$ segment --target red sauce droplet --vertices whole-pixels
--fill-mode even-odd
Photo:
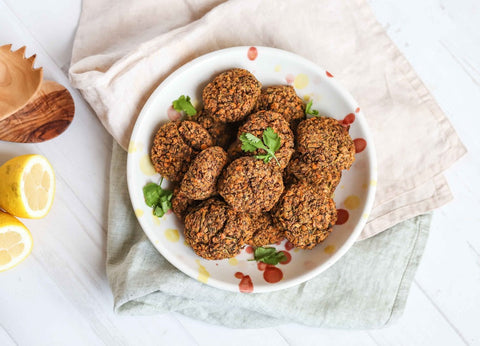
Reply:
[[[174,106],[170,106],[167,111],[167,115],[170,120],[172,121],[176,121],[180,119],[182,115],[181,114],[181,113],[177,111],[172,107]]]
[[[355,113],[359,113],[360,112],[360,108],[358,106],[355,111]]]
[[[326,71],[327,78],[328,77],[333,78],[333,76],[330,72]]]
[[[239,284],[239,291],[243,293],[249,293],[253,292],[253,284],[251,279],[249,275],[245,275],[241,280]]]
[[[289,252],[285,251],[280,251],[285,254],[286,258],[286,260],[284,261],[282,261],[279,263],[284,265],[287,264],[292,260],[290,259],[292,258]]]
[[[354,139],[354,142],[353,140],[355,147],[355,152],[358,153],[362,152],[366,147],[367,146],[367,142],[364,139],[360,138],[356,138],[358,139]]]
[[[253,254],[254,250],[252,246],[247,246],[245,249],[246,252],[251,254],[252,252]]]
[[[355,120],[355,115],[354,113],[350,113],[343,119],[342,123],[344,126],[352,124]]]
[[[278,268],[273,266],[271,267],[267,267],[267,268],[264,273],[263,276],[266,282],[271,283],[275,283],[280,281],[283,277],[283,272]]]
[[[293,84],[294,80],[295,80],[295,76],[292,74],[287,74],[285,78],[285,79],[288,85],[289,84]]]
[[[258,55],[258,51],[256,47],[250,47],[248,50],[247,56],[249,60],[253,60],[252,61],[256,59]]]
[[[237,272],[233,275],[238,279],[242,279],[244,277],[243,273],[239,272]]]
[[[348,211],[344,209],[337,209],[337,218],[336,225],[342,225],[346,223],[348,221],[349,215]]]
[[[285,244],[285,248],[288,252],[289,251],[294,248],[294,246],[291,242],[287,241]]]
[[[257,266],[258,270],[262,271],[266,269],[267,265],[266,263],[262,262],[257,262]]]

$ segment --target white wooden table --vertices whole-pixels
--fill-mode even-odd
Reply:
[[[412,287],[404,315],[396,325],[382,330],[354,331],[315,329],[292,324],[266,329],[234,330],[210,325],[175,314],[141,317],[119,317],[112,312],[112,297],[105,275],[106,218],[109,166],[112,140],[78,92],[70,87],[66,76],[81,0],[0,0],[0,44],[13,43],[15,49],[26,44],[28,56],[37,52],[37,66],[43,66],[46,78],[55,80],[69,87],[75,99],[77,109],[74,122],[65,134],[52,141],[36,145],[15,144],[0,142],[0,164],[14,156],[27,153],[41,153],[49,159],[55,168],[57,179],[56,201],[49,215],[41,220],[24,220],[34,236],[34,250],[29,258],[13,270],[0,274],[0,345],[159,345],[193,344],[208,345],[316,345],[320,344],[337,345],[445,345],[480,344],[480,136],[480,2],[476,0],[370,0],[376,16],[435,96],[469,150],[469,154],[446,173],[456,200],[435,212],[430,238],[421,264]]]

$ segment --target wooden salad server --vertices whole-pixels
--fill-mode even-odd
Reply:
[[[35,54],[28,59],[24,58],[25,46],[12,53],[10,45],[0,46],[0,140],[25,143],[42,142],[53,138],[64,132],[73,120],[75,109],[73,98],[65,87],[53,81],[43,81],[43,68],[34,69]]]

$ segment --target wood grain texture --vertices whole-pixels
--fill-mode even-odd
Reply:
[[[24,46],[17,50],[12,52],[11,50],[12,44],[0,46],[0,120],[4,119],[20,109],[28,103],[40,88],[43,76],[43,68],[33,69],[36,54],[27,59],[24,57],[26,47]]]
[[[31,101],[26,104],[23,108],[6,118],[0,121],[0,140],[13,142],[30,143],[41,142],[49,140],[56,137],[65,131],[73,120],[75,109],[73,98],[65,87],[53,81],[45,81],[38,92]]]

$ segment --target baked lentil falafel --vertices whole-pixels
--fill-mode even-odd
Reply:
[[[315,162],[305,162],[302,157],[296,153],[289,162],[286,171],[288,179],[294,178],[293,181],[304,181],[318,187],[323,190],[324,189],[333,193],[340,181],[342,176],[342,171],[334,166],[327,166],[323,167]]]
[[[200,110],[195,117],[194,120],[199,123],[202,127],[206,129],[211,136],[213,140],[215,145],[227,149],[235,135],[238,126],[234,123],[226,123],[215,120],[208,112],[204,110]]]
[[[194,207],[200,203],[199,201],[191,199],[185,194],[180,191],[180,186],[176,186],[173,190],[173,193],[171,201],[173,213],[183,222],[186,216]]]
[[[234,122],[242,120],[253,110],[261,91],[261,84],[248,70],[237,68],[226,71],[215,77],[211,82],[207,84],[203,90],[202,96],[205,110],[209,112],[216,120],[223,122]]]
[[[331,230],[337,219],[337,213],[335,203],[328,193],[310,184],[304,182],[300,182],[292,185],[287,189],[276,207],[273,216],[275,221],[285,232],[286,238],[296,247],[304,249],[311,249],[324,240],[330,234]]]
[[[214,147],[210,147],[204,150],[197,155],[190,165],[181,183],[180,191],[184,194],[195,200],[201,200],[206,199],[212,196],[216,193],[216,186],[217,180],[223,168],[227,162],[227,153],[220,147],[216,146]]]
[[[155,171],[168,180],[174,182],[180,182],[186,171],[194,153],[194,150],[188,145],[184,141],[178,130],[179,122],[168,122],[160,127],[160,128],[155,135],[150,154],[151,161],[154,167]]]
[[[302,121],[298,126],[297,131],[297,150],[302,156],[303,162],[316,162],[320,167],[331,166],[335,166],[338,170],[349,169],[355,159],[355,147],[352,139],[349,134],[347,129],[343,126],[335,119],[327,117],[314,117]]]
[[[232,162],[224,171],[218,181],[217,188],[219,193],[234,210],[256,214],[269,211],[273,208],[283,192],[284,186],[281,171],[277,169],[272,165],[266,164],[261,160],[251,157],[241,157]]]
[[[284,231],[274,223],[272,218],[270,214],[264,213],[260,214],[251,216],[251,225],[247,233],[247,236],[245,242],[248,246],[249,245],[256,247],[264,246],[276,243],[284,239],[285,237]]]
[[[299,122],[305,118],[305,105],[303,101],[296,93],[294,88],[289,85],[279,85],[275,86],[272,86],[262,89],[261,93],[257,101],[256,110],[267,110],[276,112],[281,114],[290,125],[294,129]]]
[[[204,201],[190,212],[185,218],[185,227],[184,232],[186,241],[192,248],[197,255],[210,260],[217,260],[236,256],[241,250],[244,244],[245,236],[246,232],[250,226],[250,217],[241,213],[237,213],[224,202],[213,198]]]
[[[206,129],[196,122],[192,121],[185,120],[180,122],[178,126],[178,131],[185,143],[191,147],[196,151],[201,151],[209,147],[213,146],[214,142],[211,136]]]
[[[239,128],[237,137],[239,138],[244,133],[250,133],[261,139],[265,130],[270,126],[280,138],[281,142],[281,146],[275,153],[281,169],[284,169],[287,165],[294,151],[294,140],[293,133],[290,128],[289,123],[285,120],[281,114],[275,112],[262,110],[252,114],[248,117],[244,124]],[[258,149],[253,152],[243,152],[244,155],[259,155],[267,153],[262,149]],[[241,143],[239,140],[237,145],[240,145],[240,149],[232,149],[233,153],[240,151],[241,153]],[[278,167],[278,165],[275,160],[272,160],[268,163]]]

